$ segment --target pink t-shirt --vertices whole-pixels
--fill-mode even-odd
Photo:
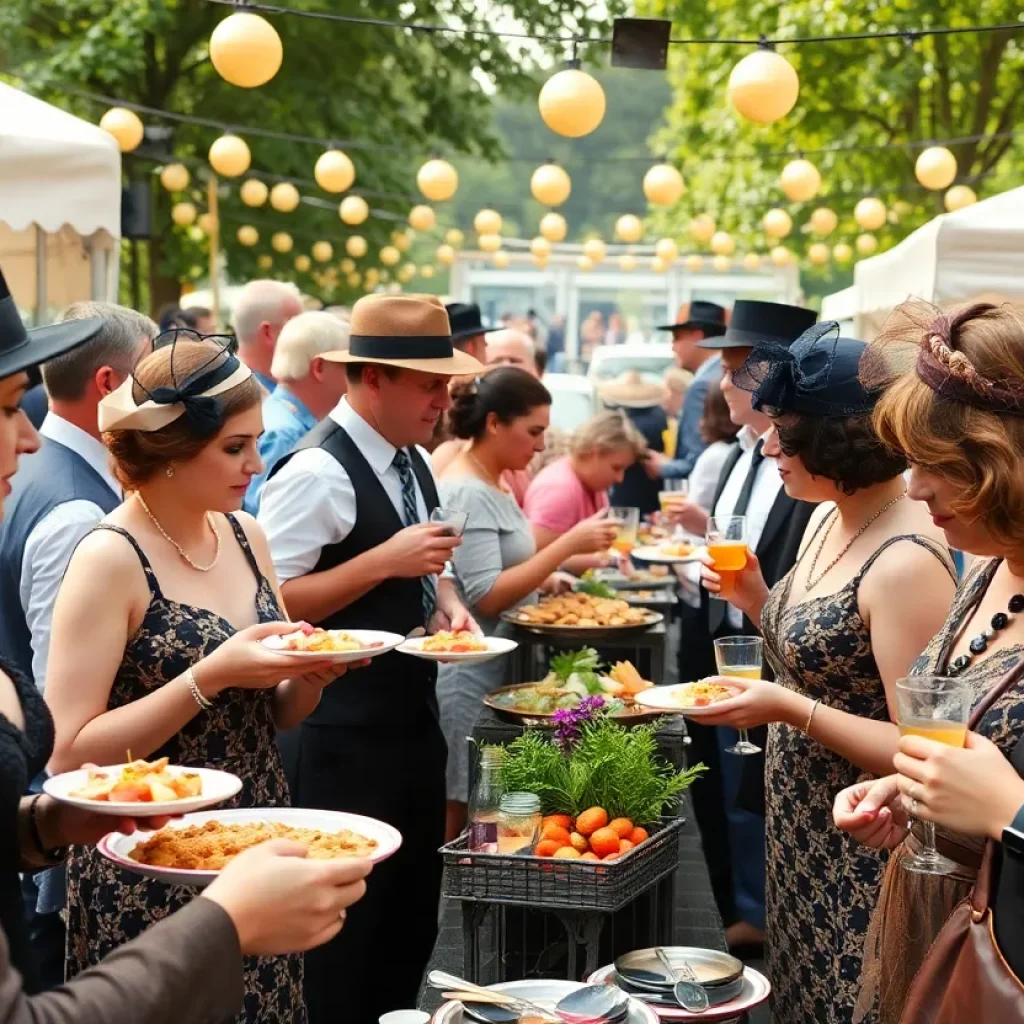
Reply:
[[[582,520],[595,514],[609,504],[607,492],[593,492],[586,489],[572,468],[571,458],[566,456],[551,463],[535,476],[526,492],[523,509],[532,525],[541,527],[563,534]]]

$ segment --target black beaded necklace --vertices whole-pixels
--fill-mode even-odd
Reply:
[[[998,612],[993,615],[989,627],[972,639],[969,645],[969,653],[962,654],[952,661],[948,668],[948,674],[952,677],[958,676],[966,670],[972,662],[974,657],[982,654],[987,650],[989,643],[997,633],[1007,628],[1011,621],[1011,615],[1017,615],[1024,611],[1024,594],[1014,594],[1008,602],[1008,612]]]

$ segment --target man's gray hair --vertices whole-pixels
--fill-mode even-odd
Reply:
[[[46,391],[51,399],[69,401],[81,399],[85,393],[88,383],[102,367],[108,366],[122,374],[130,374],[134,368],[140,344],[147,340],[152,343],[159,333],[157,324],[148,317],[129,308],[106,302],[79,302],[71,305],[63,313],[61,321],[101,318],[105,325],[94,338],[80,346],[43,364],[41,372]]]
[[[267,279],[252,280],[244,286],[235,303],[232,312],[232,321],[238,340],[243,344],[252,340],[258,332],[262,323],[266,322],[280,326],[284,321],[283,307],[287,299],[301,300],[301,294],[294,284]]]
[[[275,349],[271,369],[272,376],[279,381],[299,381],[308,376],[313,359],[327,352],[347,350],[349,346],[350,324],[343,321],[334,314],[322,311],[309,311],[300,314],[288,321],[281,330]]]

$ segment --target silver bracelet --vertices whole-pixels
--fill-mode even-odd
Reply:
[[[187,682],[191,693],[200,708],[205,710],[213,707],[213,702],[203,695],[199,688],[194,675],[193,667],[189,666],[185,673]]]

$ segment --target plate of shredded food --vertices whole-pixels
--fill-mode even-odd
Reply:
[[[502,613],[503,620],[541,632],[597,632],[643,629],[663,621],[663,614],[641,607],[634,607],[623,599],[602,597],[580,592],[543,597],[539,602]]]
[[[310,859],[364,858],[377,862],[387,859],[401,847],[402,836],[393,826],[375,819],[345,812],[281,807],[277,808],[236,809],[190,814],[153,833],[132,834],[110,833],[96,845],[100,853],[123,869],[168,883],[201,886],[208,885],[234,856],[258,844],[275,839],[287,839],[307,845]]]
[[[468,663],[481,662],[509,653],[518,647],[518,642],[507,638],[480,636],[468,631],[441,631],[432,635],[406,639],[398,649],[402,653],[439,662],[463,662]]]
[[[184,814],[221,803],[235,796],[241,789],[241,780],[233,774],[213,769],[172,766],[165,757],[154,761],[137,760],[126,764],[101,767],[92,765],[48,778],[43,785],[44,792],[58,801],[105,815],[137,818]]]
[[[331,661],[338,664],[364,660],[386,653],[399,647],[406,639],[399,634],[384,631],[356,629],[348,630],[324,629],[306,624],[295,632],[266,637],[259,642],[269,649],[300,659],[316,659],[323,660],[326,656]]]
[[[687,564],[700,560],[699,549],[696,545],[686,541],[664,541],[658,544],[634,548],[630,556],[645,562],[668,564]]]
[[[740,691],[720,684],[707,681],[696,681],[688,683],[656,687],[638,694],[636,698],[637,702],[645,706],[667,712],[673,712],[697,715],[704,713],[714,713],[714,706],[733,697],[738,696]]]

